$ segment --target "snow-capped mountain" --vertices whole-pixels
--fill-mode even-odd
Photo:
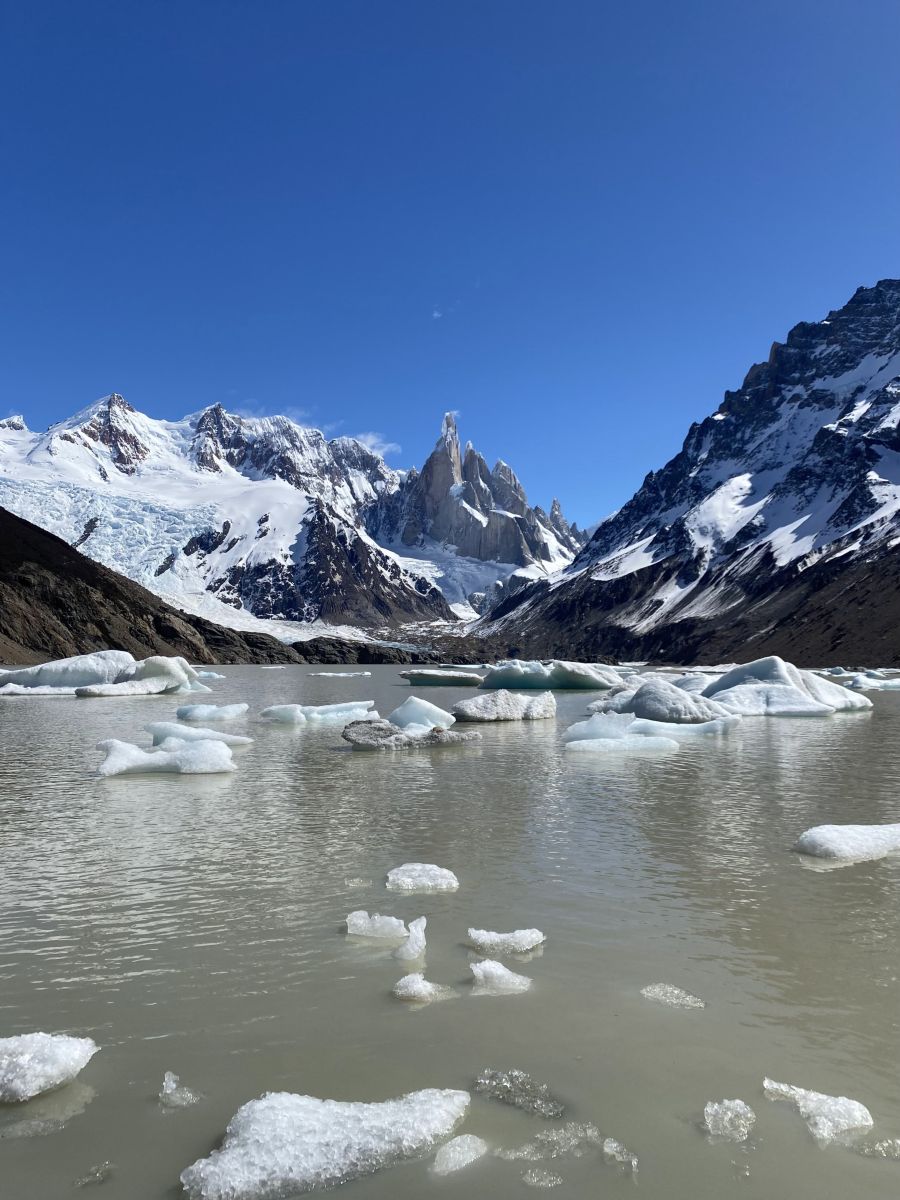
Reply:
[[[563,642],[587,652],[674,653],[713,637],[713,644],[737,650],[736,637],[764,639],[786,621],[803,622],[803,606],[819,584],[862,562],[876,564],[900,542],[900,281],[885,280],[870,288],[860,288],[845,306],[818,322],[797,324],[784,343],[774,343],[767,361],[752,367],[739,390],[727,393],[717,411],[689,430],[681,452],[659,471],[649,473],[639,491],[616,513],[601,523],[570,566],[550,580],[538,582],[495,607],[485,628],[494,632],[524,629],[547,645]],[[792,594],[794,609],[774,600]],[[727,624],[733,640],[717,635]]]
[[[447,536],[456,529],[452,514],[468,502],[451,477],[443,491],[435,485],[414,536],[405,525],[391,548],[387,515],[416,493],[415,474],[392,471],[380,456],[352,437],[332,439],[283,417],[249,418],[231,414],[218,405],[178,421],[154,420],[135,410],[121,395],[112,394],[41,433],[30,432],[21,416],[0,421],[0,505],[40,526],[181,607],[225,624],[252,627],[255,620],[381,628],[405,622],[455,619],[451,603],[473,616],[466,596],[495,586],[521,565],[551,571],[570,558],[577,539],[556,508],[544,527],[521,495],[521,514],[501,519],[528,530],[528,537],[495,544],[516,551],[507,562],[489,557],[494,543],[458,545]],[[490,526],[500,519],[479,509],[479,518]],[[447,426],[438,446],[444,454]]]

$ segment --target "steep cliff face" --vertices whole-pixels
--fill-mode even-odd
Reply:
[[[820,322],[796,325],[783,344],[774,344],[767,361],[751,368],[739,390],[727,393],[717,411],[690,429],[680,452],[663,469],[649,474],[636,494],[614,516],[603,522],[569,567],[546,584],[536,583],[497,605],[486,628],[496,631],[516,628],[539,641],[576,641],[584,652],[664,653],[668,643],[677,658],[688,640],[694,654],[702,654],[704,639],[722,655],[737,654],[748,639],[759,641],[790,616],[774,600],[791,595],[801,608],[809,603],[801,578],[815,567],[815,577],[833,581],[856,563],[876,574],[900,537],[900,281],[889,280],[858,290],[849,302]]]

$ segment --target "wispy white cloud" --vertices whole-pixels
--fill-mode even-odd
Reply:
[[[386,439],[381,433],[373,431],[354,434],[355,439],[377,454],[383,456],[400,453],[402,446]]]
[[[433,320],[438,320],[442,318],[444,314],[443,311],[437,308],[433,308],[431,316]]]

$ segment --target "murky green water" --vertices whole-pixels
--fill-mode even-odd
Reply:
[[[483,727],[481,745],[390,755],[352,753],[333,729],[273,727],[252,718],[266,704],[372,698],[386,714],[411,692],[393,668],[372,668],[371,679],[313,679],[305,666],[276,671],[234,667],[215,687],[214,702],[249,701],[251,717],[222,727],[256,736],[234,776],[99,780],[94,742],[109,735],[137,741],[146,721],[174,719],[175,699],[0,701],[0,1036],[40,1029],[91,1035],[104,1047],[75,1083],[44,1099],[0,1111],[0,1194],[6,1200],[46,1200],[78,1194],[73,1182],[105,1159],[115,1168],[96,1193],[112,1200],[158,1200],[179,1195],[178,1172],[217,1143],[236,1108],[268,1089],[373,1101],[427,1086],[467,1088],[484,1065],[521,1067],[549,1083],[577,1121],[591,1121],[639,1154],[637,1179],[621,1176],[594,1154],[547,1164],[565,1180],[553,1193],[559,1199],[641,1194],[653,1200],[887,1197],[900,1190],[900,1164],[817,1147],[797,1113],[762,1098],[763,1075],[861,1100],[873,1111],[876,1137],[899,1137],[898,1026],[900,1015],[900,859],[823,872],[806,869],[788,847],[800,830],[825,821],[900,821],[900,695],[876,694],[873,714],[814,720],[748,719],[730,735],[661,760],[566,759],[559,731],[582,714],[590,694],[560,694],[558,721]],[[389,994],[404,969],[386,952],[347,942],[341,920],[356,907],[428,919],[427,978],[458,987],[458,999],[413,1011]],[[359,1200],[527,1196],[520,1163],[490,1158],[455,1176],[434,1180],[424,1162],[408,1163],[346,1186]],[[514,968],[534,978],[530,993],[473,998],[464,939],[468,925],[501,930],[536,925],[549,936],[543,954]],[[750,1147],[709,1144],[697,1126],[706,1100],[743,1097],[760,1118]],[[454,869],[462,884],[454,895],[398,897],[383,890],[385,871],[407,860],[433,862]],[[519,1145],[545,1123],[476,1097],[464,1127],[497,1147]],[[673,1011],[641,999],[640,987],[660,980],[675,983],[708,1001],[703,1011]],[[206,1096],[194,1107],[167,1113],[156,1099],[166,1069]],[[419,693],[447,708],[469,691],[430,688]],[[37,1137],[42,1121],[65,1125]]]

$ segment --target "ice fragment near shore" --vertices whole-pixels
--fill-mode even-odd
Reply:
[[[394,986],[392,990],[393,995],[399,999],[412,1002],[426,1003],[438,1000],[448,999],[456,994],[452,988],[442,985],[434,984],[425,979],[424,973],[411,973],[402,977]]]
[[[467,934],[469,942],[481,952],[487,954],[525,954],[535,949],[545,941],[545,935],[537,928],[515,930],[507,933],[502,933],[473,928],[469,928]]]
[[[270,706],[261,711],[261,716],[285,724],[321,723],[326,724],[345,724],[350,722],[371,719],[378,719],[378,713],[370,712],[374,707],[374,701],[366,700],[320,705],[287,704]]]
[[[222,1147],[181,1172],[181,1181],[191,1200],[270,1200],[340,1184],[426,1152],[449,1135],[465,1115],[470,1101],[468,1092],[428,1089],[381,1103],[342,1102],[286,1093],[269,1093],[242,1106],[229,1123]]]
[[[198,741],[215,741],[233,747],[250,745],[254,740],[250,737],[230,734],[225,732],[203,727],[193,727],[175,722],[156,722],[144,726],[145,731],[152,735],[154,746],[159,746],[168,739],[173,738],[183,742]]]
[[[469,964],[475,983],[472,995],[498,995],[520,993],[529,989],[533,983],[530,978],[511,971],[496,960],[486,959]]]
[[[108,739],[98,743],[97,748],[106,752],[106,757],[98,769],[98,774],[105,777],[127,774],[163,773],[168,774],[202,774],[231,772],[236,769],[230,748],[221,742],[205,741],[191,742],[170,738],[165,740],[159,749],[147,751],[133,744],[115,739]]]
[[[176,711],[177,718],[184,721],[222,721],[236,719],[242,716],[248,711],[249,706],[246,702],[237,704],[225,705],[198,704],[181,706]]]
[[[706,1006],[704,1001],[698,997],[682,989],[667,983],[658,983],[642,987],[640,994],[646,998],[672,1007],[687,1008],[702,1008]]]
[[[704,1128],[711,1138],[739,1142],[745,1141],[756,1121],[756,1115],[753,1109],[741,1099],[724,1100],[707,1102],[704,1108]]]
[[[92,1039],[39,1032],[0,1039],[0,1101],[7,1103],[25,1101],[62,1085],[74,1079],[100,1048]]]
[[[410,862],[388,871],[386,885],[389,890],[409,893],[416,892],[439,892],[456,891],[459,886],[459,880],[451,870],[432,864]]]
[[[554,660],[545,665],[539,661],[526,661],[513,659],[499,662],[488,670],[481,686],[486,689],[506,688],[595,690],[612,688],[622,683],[622,676],[613,667],[559,660]]]
[[[489,1149],[487,1142],[475,1135],[459,1135],[448,1142],[438,1150],[431,1168],[436,1175],[445,1175],[467,1167],[485,1155]]]
[[[159,1101],[166,1108],[182,1108],[191,1106],[199,1102],[202,1098],[200,1094],[181,1084],[179,1076],[167,1070],[164,1076],[162,1087],[159,1093]]]
[[[426,947],[425,929],[426,925],[426,917],[422,916],[409,923],[409,935],[406,941],[394,951],[394,958],[406,961],[414,961],[420,959],[425,955]]]
[[[514,721],[518,720],[529,721],[554,718],[557,709],[555,697],[549,691],[533,696],[517,694],[503,688],[458,702],[451,711],[458,721],[472,722]]]
[[[820,1145],[825,1145],[870,1128],[875,1124],[868,1109],[861,1102],[842,1096],[833,1096],[764,1078],[764,1091],[767,1098],[774,1101],[782,1100],[793,1104]]]
[[[480,1073],[475,1082],[475,1091],[497,1101],[549,1120],[560,1119],[565,1113],[565,1106],[551,1091],[547,1084],[539,1082],[526,1072],[515,1068],[506,1070],[487,1068]]]
[[[370,916],[365,910],[357,910],[348,914],[346,919],[347,931],[349,936],[398,940],[407,937],[409,932],[405,924],[400,918],[374,913]]]
[[[797,852],[823,859],[851,862],[873,860],[900,851],[900,823],[880,825],[821,825],[805,831],[798,839],[793,848]]]

